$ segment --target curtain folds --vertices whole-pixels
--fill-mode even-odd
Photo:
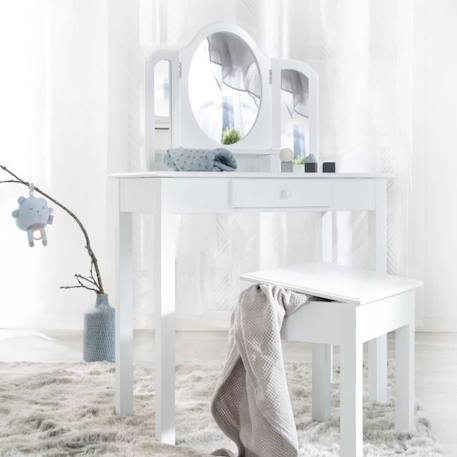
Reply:
[[[261,85],[258,68],[253,54],[250,49],[245,43],[235,36],[222,33],[216,33],[207,38],[208,46],[209,60],[214,64],[221,67],[221,79],[220,84],[223,84],[238,91],[244,91],[259,100],[261,95]]]
[[[107,54],[106,2],[99,0],[91,2],[34,0],[0,1],[0,53],[2,57],[2,69],[0,73],[0,161],[26,180],[30,180],[73,210],[83,221],[90,235],[94,249],[101,263],[103,278],[107,277],[107,266],[105,260],[106,220],[107,98]],[[16,227],[10,212],[17,207],[17,197],[27,194],[27,189],[18,185],[0,183],[0,285],[1,295],[0,320],[2,328],[79,329],[83,327],[83,313],[94,305],[95,297],[84,291],[60,290],[58,286],[73,284],[75,273],[87,274],[90,264],[84,248],[84,240],[76,224],[62,211],[56,208],[54,222],[48,229],[48,247],[38,244],[33,249],[28,246],[25,233]],[[6,177],[0,173],[0,181]]]

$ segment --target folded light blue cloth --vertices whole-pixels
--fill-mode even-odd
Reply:
[[[211,172],[230,171],[234,171],[237,167],[237,163],[235,158],[231,152],[225,148],[207,149],[174,148],[168,150],[164,157],[165,164],[176,171],[207,171]]]

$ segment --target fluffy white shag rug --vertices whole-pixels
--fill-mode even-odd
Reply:
[[[186,363],[177,367],[177,447],[161,445],[154,440],[154,406],[153,375],[150,369],[137,366],[135,374],[135,416],[120,419],[114,412],[114,366],[106,363],[73,364],[0,363],[0,457],[32,456],[37,457],[92,456],[164,457],[201,457],[220,447],[231,447],[230,443],[218,429],[209,412],[209,403],[221,366]],[[395,456],[438,457],[444,454],[432,435],[429,422],[421,408],[417,407],[417,431],[411,435],[400,435],[394,432],[394,404],[380,405],[365,401],[364,414],[364,448],[366,457]],[[310,414],[310,366],[306,364],[287,364],[287,372],[300,443],[300,457],[335,457],[339,455],[338,389],[335,383],[332,397],[333,407],[331,420],[322,423],[312,422]]]

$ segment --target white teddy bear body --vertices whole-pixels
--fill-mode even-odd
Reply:
[[[34,245],[34,240],[42,240],[43,245],[47,246],[47,239],[45,226],[52,223],[53,217],[52,213],[53,209],[48,206],[47,201],[43,198],[37,198],[33,196],[26,198],[21,196],[18,200],[19,205],[19,209],[15,210],[12,214],[16,219],[17,226],[22,230],[27,231],[29,244],[32,248]],[[36,239],[33,235],[39,232],[40,236]]]

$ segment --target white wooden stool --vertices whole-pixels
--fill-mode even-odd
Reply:
[[[323,360],[321,356],[329,353],[323,349],[329,344],[340,345],[341,378],[340,383],[340,424],[342,457],[363,457],[363,343],[392,331],[396,330],[396,381],[395,402],[396,414],[395,423],[397,432],[411,432],[414,427],[414,410],[415,388],[414,384],[415,304],[415,289],[421,286],[420,281],[364,270],[323,263],[310,263],[272,270],[245,274],[241,278],[254,283],[275,285],[332,301],[311,301],[285,320],[282,331],[284,339],[313,343],[312,406],[313,420],[327,420],[330,416],[331,366],[328,360]]]

